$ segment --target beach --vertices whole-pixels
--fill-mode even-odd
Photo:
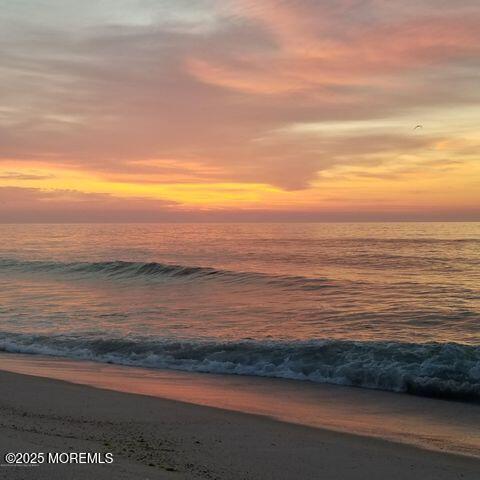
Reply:
[[[109,225],[17,225],[0,231],[0,461],[9,453],[39,454],[42,462],[39,466],[1,466],[0,475],[9,479],[156,478],[240,480],[480,479],[480,347],[478,343],[478,252],[480,224],[381,224]]]
[[[347,480],[368,478],[375,479],[479,479],[480,460],[471,456],[438,452],[364,435],[359,435],[291,423],[272,418],[156,397],[115,391],[30,375],[0,371],[1,394],[0,407],[0,449],[3,457],[7,452],[85,452],[112,453],[114,463],[101,465],[73,464],[45,464],[35,467],[1,466],[0,477],[8,479],[124,478],[129,479],[317,479]],[[462,404],[455,406],[460,413]]]
[[[1,0],[0,201],[0,480],[480,480],[480,88],[480,0],[155,0]]]

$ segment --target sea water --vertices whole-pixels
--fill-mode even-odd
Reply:
[[[345,223],[277,224],[152,224],[0,225],[0,351],[42,354],[145,367],[201,372],[287,378],[473,401],[480,401],[480,223]]]

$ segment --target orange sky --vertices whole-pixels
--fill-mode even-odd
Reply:
[[[476,0],[431,0],[419,1],[353,0],[115,0],[76,2],[72,0],[29,0],[5,3],[0,20],[0,221],[309,220],[480,220],[480,3]]]

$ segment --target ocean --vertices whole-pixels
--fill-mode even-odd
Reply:
[[[144,224],[0,225],[0,351],[66,357],[147,368],[283,378],[480,402],[480,223],[280,223],[271,224]]]

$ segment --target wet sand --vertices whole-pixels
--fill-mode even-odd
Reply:
[[[2,369],[16,373],[45,377],[112,390],[145,395],[200,405],[271,417],[285,422],[378,438],[444,452],[480,457],[480,404],[449,401],[383,391],[264,377],[196,373],[192,372],[144,368],[40,355],[33,355],[0,353],[0,364]]]
[[[379,439],[293,424],[265,417],[148,396],[107,390],[51,379],[0,371],[0,450],[2,458],[6,452],[111,452],[115,458],[112,465],[42,465],[35,467],[0,467],[0,478],[17,479],[101,479],[106,478],[133,479],[318,479],[331,480],[376,479],[478,479],[480,475],[480,460],[464,456],[431,451]]]

